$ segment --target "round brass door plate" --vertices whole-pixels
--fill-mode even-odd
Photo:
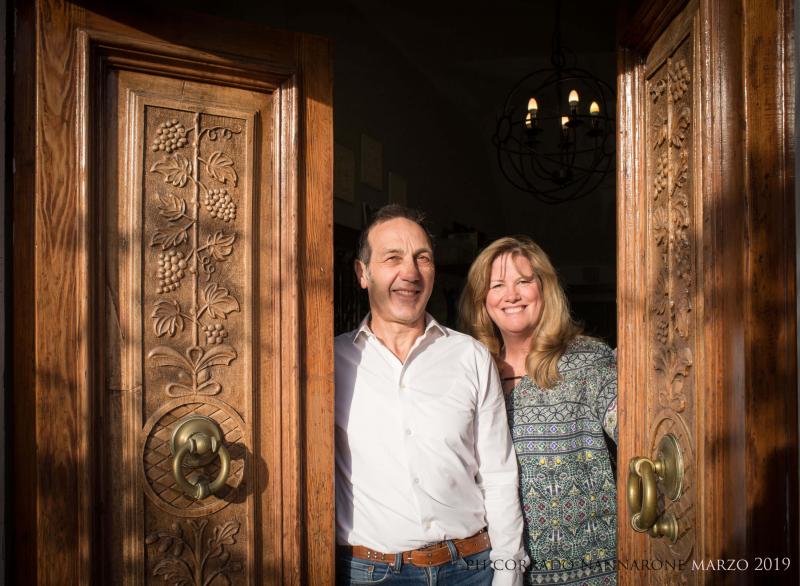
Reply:
[[[684,473],[684,465],[682,453],[677,438],[670,433],[663,436],[659,442],[656,458],[661,464],[660,477],[664,491],[664,495],[672,501],[677,501],[680,497],[682,493]]]

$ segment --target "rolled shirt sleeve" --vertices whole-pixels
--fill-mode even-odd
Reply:
[[[516,457],[509,431],[504,398],[498,373],[490,354],[484,347],[478,358],[477,370],[480,384],[478,402],[475,420],[475,447],[478,466],[477,482],[484,496],[486,519],[492,549],[490,558],[495,569],[493,585],[522,585],[522,573],[529,563],[523,544],[523,519],[519,498],[519,475]]]

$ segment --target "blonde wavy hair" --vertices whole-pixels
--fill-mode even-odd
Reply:
[[[498,239],[483,250],[471,265],[466,284],[459,302],[459,328],[485,344],[498,364],[503,344],[502,335],[488,314],[485,304],[489,288],[492,263],[501,255],[510,254],[514,256],[521,255],[528,259],[539,283],[542,297],[542,309],[539,321],[535,328],[530,349],[526,361],[526,372],[537,385],[543,388],[550,388],[561,379],[557,366],[558,361],[571,341],[582,333],[582,327],[572,319],[567,299],[554,268],[545,252],[528,236],[512,236]]]

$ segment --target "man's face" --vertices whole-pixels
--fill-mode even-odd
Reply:
[[[423,229],[414,222],[404,218],[395,218],[373,226],[368,235],[371,253],[368,265],[356,260],[356,271],[362,288],[367,289],[373,319],[413,327],[424,321],[424,312],[432,290],[435,272],[432,252],[428,238]]]

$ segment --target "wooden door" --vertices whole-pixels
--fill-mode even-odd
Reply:
[[[619,576],[622,584],[797,583],[798,547],[797,404],[794,170],[793,2],[695,0],[688,2],[642,2],[625,14],[620,39],[618,78],[619,151],[618,198],[620,442],[619,449]],[[657,460],[661,439],[672,433],[683,453],[683,481],[673,499],[665,496],[666,484],[659,480],[659,519],[673,518],[678,525],[675,540],[633,531],[627,495],[628,462],[637,455]]]
[[[17,7],[14,158],[14,339],[12,467],[17,470],[13,494],[12,582],[47,584],[332,584],[334,563],[332,325],[332,84],[328,41],[158,8],[126,10],[44,0]],[[177,426],[189,416],[203,416],[221,431],[217,442],[196,434],[194,447],[173,470],[177,451],[170,441]],[[216,494],[190,496],[187,491],[205,482],[216,486]]]

